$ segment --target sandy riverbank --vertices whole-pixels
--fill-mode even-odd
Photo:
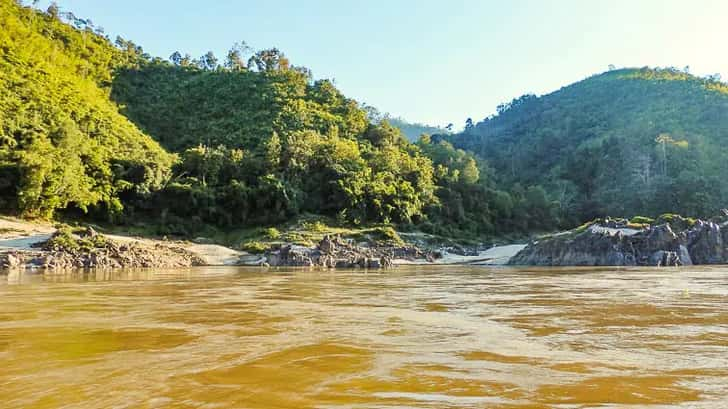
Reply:
[[[240,264],[241,257],[246,256],[247,253],[219,245],[209,244],[198,244],[181,241],[156,240],[152,239],[119,235],[104,234],[105,239],[124,249],[132,249],[141,250],[152,255],[158,254],[161,258],[164,254],[171,254],[175,253],[187,255],[189,259],[195,259],[195,264],[215,266],[233,265]],[[6,217],[0,217],[0,255],[14,254],[26,258],[35,258],[42,257],[45,252],[38,247],[51,238],[57,230],[51,224],[25,221]]]
[[[161,255],[177,253],[184,254],[187,259],[194,260],[194,265],[220,266],[243,265],[265,265],[267,261],[266,256],[253,254],[214,244],[199,244],[182,241],[159,240],[121,235],[104,234],[103,237],[113,244],[114,248],[143,250],[148,258],[156,253]],[[27,259],[34,258],[38,260],[45,255],[39,246],[51,238],[57,229],[47,223],[37,223],[6,217],[0,217],[0,255],[15,254]],[[466,256],[440,251],[441,257],[435,259],[425,258],[396,259],[392,260],[393,265],[503,265],[526,245],[506,245],[491,248],[474,255]]]

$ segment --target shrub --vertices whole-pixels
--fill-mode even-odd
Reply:
[[[75,228],[67,227],[61,227],[56,232],[49,240],[45,242],[44,247],[49,250],[60,251],[80,251],[89,252],[95,249],[108,247],[109,242],[103,235],[87,235],[88,229],[80,227]]]
[[[324,223],[320,221],[306,221],[308,222],[303,222],[301,225],[303,230],[316,233],[324,233],[328,231],[329,230],[328,226]]]
[[[655,220],[651,218],[642,216],[635,216],[630,220],[630,224],[637,224],[641,225],[648,224],[652,224],[656,221]]]
[[[571,231],[574,233],[581,233],[585,231],[591,226],[594,224],[599,222],[599,218],[595,220],[589,221],[579,226],[573,230]]]
[[[279,230],[274,227],[266,228],[263,232],[263,236],[268,239],[271,240],[276,240],[280,238],[281,234]]]
[[[80,249],[77,236],[74,238],[73,229],[69,227],[63,227],[58,229],[51,238],[44,243],[44,248],[48,250],[58,251],[63,250],[68,251],[72,251]]]
[[[259,241],[249,241],[244,243],[240,246],[242,250],[252,253],[263,253],[267,251],[271,247],[267,244]]]
[[[656,224],[669,223],[673,230],[685,230],[691,227],[696,223],[696,219],[692,218],[686,218],[677,214],[668,214],[670,213],[659,216],[655,222]]]
[[[373,241],[381,243],[400,245],[404,243],[404,242],[399,235],[393,228],[389,226],[379,227],[375,228],[370,231],[370,235]]]

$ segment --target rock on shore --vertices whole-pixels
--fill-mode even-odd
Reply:
[[[597,221],[584,228],[551,236],[530,244],[511,259],[508,264],[513,265],[558,266],[678,266],[698,264],[721,264],[728,263],[728,223],[725,216],[709,220],[695,220],[685,219],[678,216],[669,216],[649,225],[635,227],[624,220],[612,220],[608,219]]]
[[[376,246],[368,247],[360,246],[335,235],[326,235],[318,245],[313,248],[288,244],[280,248],[266,253],[261,263],[272,266],[315,266],[331,268],[368,268],[375,269],[392,267],[396,259],[407,259],[414,260],[418,259],[431,260],[438,255],[431,253],[427,253],[414,246]]]
[[[0,269],[39,269],[56,270],[79,269],[148,268],[163,268],[186,267],[206,264],[199,256],[178,246],[159,243],[150,244],[137,242],[120,243],[97,233],[91,228],[81,232],[58,231],[36,249],[11,251],[0,254]]]
[[[274,244],[274,248],[263,254],[253,254],[211,243],[210,239],[198,238],[195,242],[160,240],[119,235],[98,234],[93,228],[71,227],[58,228],[0,217],[0,242],[0,270],[44,269],[57,271],[77,269],[162,268],[200,266],[297,266],[335,268],[360,268],[377,269],[403,265],[503,264],[523,246],[515,245],[492,247],[481,245],[470,247],[463,247],[450,243],[446,246],[434,247],[422,241],[406,242],[399,240],[380,241],[368,240],[356,243],[336,235],[325,236],[316,246],[306,247],[290,243]]]

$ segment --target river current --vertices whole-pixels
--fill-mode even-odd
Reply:
[[[728,407],[728,268],[652,269],[522,269],[454,266],[450,267],[403,267],[383,272],[276,270],[264,272],[253,268],[204,268],[164,271],[124,271],[54,275],[12,274],[0,277],[0,408],[503,408],[666,407],[711,408]]]

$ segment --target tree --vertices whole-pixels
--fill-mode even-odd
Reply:
[[[201,57],[200,56],[199,63],[199,68],[209,71],[215,71],[218,67],[218,60],[212,51],[209,51]]]
[[[266,168],[273,172],[277,171],[280,164],[281,152],[282,151],[280,138],[276,132],[273,132],[270,138],[265,145],[265,162]]]
[[[288,70],[290,65],[289,61],[281,51],[276,48],[271,48],[258,51],[248,60],[248,69],[256,68],[259,72]]]
[[[460,171],[460,181],[465,184],[474,184],[478,182],[480,176],[480,172],[476,161],[472,156],[469,156],[464,159],[464,162]]]
[[[390,125],[388,121],[384,120],[377,125],[369,125],[363,137],[365,139],[370,141],[373,145],[378,147],[403,143],[405,140],[400,130],[397,128]]]
[[[60,14],[60,9],[58,5],[55,1],[52,1],[46,11],[48,15],[55,19],[58,19]]]
[[[722,78],[721,74],[719,73],[714,73],[716,74],[709,75],[707,76],[707,80],[711,82],[721,82]]]
[[[172,63],[176,66],[180,66],[182,62],[183,58],[182,54],[178,51],[175,51],[169,58]]]
[[[143,48],[131,41],[127,40],[120,36],[117,36],[115,42],[116,46],[123,52],[126,54],[131,62],[136,62],[139,60],[149,60],[150,56],[144,53]]]
[[[194,62],[194,61],[190,54],[185,54],[184,57],[181,58],[180,62],[180,66],[183,67],[191,67],[195,65]]]
[[[655,142],[661,146],[662,156],[662,171],[663,176],[667,176],[667,145],[675,146],[684,148],[688,148],[688,142],[684,140],[680,141],[673,139],[670,135],[666,133],[662,133],[656,137]]]
[[[249,53],[251,49],[245,42],[241,42],[235,44],[228,52],[224,65],[228,70],[233,71],[242,71],[247,69],[245,62],[245,55]]]

